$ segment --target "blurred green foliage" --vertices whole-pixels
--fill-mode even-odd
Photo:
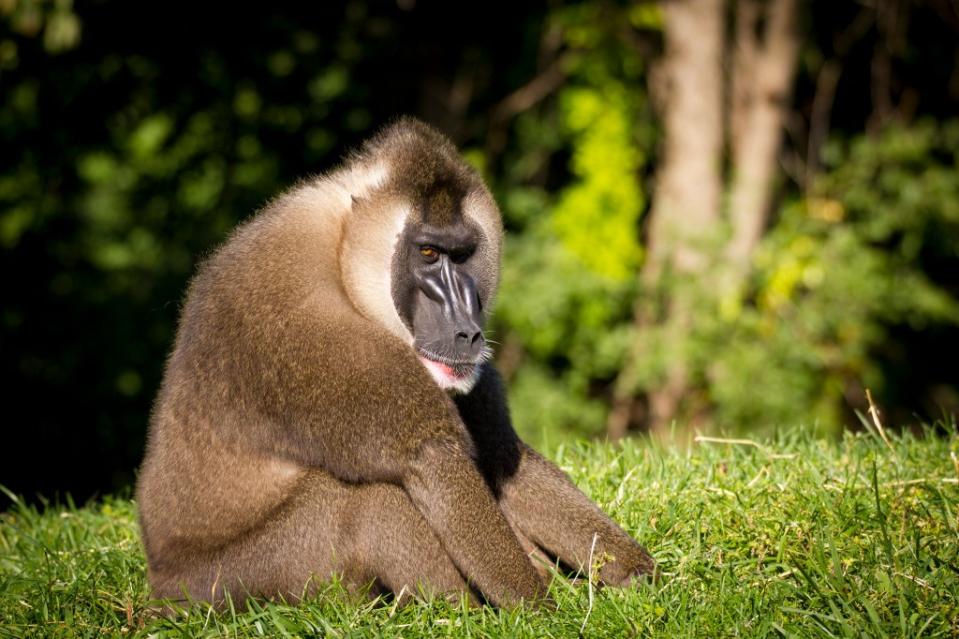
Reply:
[[[358,0],[312,6],[296,3],[229,9],[183,4],[0,0],[0,268],[4,274],[0,317],[1,387],[19,428],[7,450],[0,481],[19,492],[69,489],[81,496],[130,482],[142,452],[146,421],[173,335],[178,305],[194,265],[239,222],[298,179],[327,169],[378,126],[401,113],[416,114],[446,130],[487,177],[501,206],[507,230],[501,292],[491,333],[510,392],[515,423],[535,443],[553,445],[571,437],[602,435],[613,386],[632,340],[646,341],[637,392],[654,388],[678,357],[687,362],[694,387],[682,422],[746,431],[813,422],[826,432],[853,422],[865,386],[902,415],[959,406],[955,360],[959,355],[959,131],[946,68],[955,44],[946,28],[917,13],[912,23],[925,31],[900,58],[918,97],[914,117],[876,134],[863,130],[871,107],[861,78],[868,76],[873,35],[849,53],[833,111],[833,134],[823,152],[824,172],[810,189],[787,181],[745,287],[721,298],[703,282],[662,280],[652,292],[640,288],[644,233],[660,133],[649,95],[663,19],[655,1],[497,5],[464,21],[452,3],[390,5]],[[632,320],[636,301],[667,296],[681,286],[698,290],[694,329],[683,343],[654,331],[636,335]],[[805,61],[828,58],[831,32],[847,28],[860,6],[820,1],[808,6]],[[505,120],[496,119],[504,98],[555,66],[562,81]],[[817,68],[807,61],[796,88],[795,118],[807,117]]]
[[[498,186],[507,223],[515,232],[508,234],[497,317],[507,335],[521,343],[525,356],[511,380],[511,404],[515,421],[530,440],[548,444],[570,437],[601,432],[606,420],[606,400],[594,387],[612,379],[618,370],[631,335],[629,322],[642,250],[637,230],[639,218],[646,205],[645,185],[640,178],[656,136],[644,85],[645,61],[617,32],[635,9],[585,4],[556,10],[550,17],[565,36],[568,81],[558,93],[556,108],[522,115],[516,127],[522,132],[517,146],[526,153],[513,161],[518,168],[533,163],[539,147],[526,141],[549,139],[552,151],[563,150],[568,158],[568,179],[555,193],[529,188],[529,176],[508,166]]]
[[[890,398],[890,390],[881,350],[897,346],[892,331],[901,326],[918,332],[935,325],[954,329],[959,322],[959,299],[954,291],[929,276],[947,278],[929,262],[956,265],[959,254],[959,121],[926,122],[910,127],[893,127],[875,138],[859,137],[846,144],[835,141],[827,151],[828,169],[807,198],[788,202],[755,257],[756,271],[751,302],[713,326],[716,349],[708,375],[710,391],[716,402],[718,421],[740,428],[783,425],[811,419],[830,432],[843,425],[844,394],[861,396],[865,387]],[[920,358],[906,357],[895,364],[907,369],[927,365]]]
[[[0,5],[0,19],[16,33],[28,37],[39,37],[46,51],[54,54],[71,49],[79,43],[82,30],[82,23],[73,8],[73,0],[1,0]],[[17,46],[14,40],[4,40],[0,45],[0,68],[11,68],[17,65]]]
[[[916,413],[926,417],[959,407],[957,376],[934,358],[943,352],[955,353],[959,315],[959,232],[954,211],[959,204],[959,146],[955,121],[926,119],[915,125],[896,124],[877,135],[855,130],[835,134],[823,153],[826,168],[809,191],[788,189],[752,262],[747,284],[725,294],[714,276],[700,281],[677,280],[667,273],[648,291],[639,286],[636,274],[643,260],[638,222],[646,208],[648,159],[656,154],[657,131],[647,103],[650,66],[619,26],[625,23],[655,35],[662,22],[656,4],[639,3],[631,7],[597,9],[597,4],[556,10],[552,18],[568,26],[569,80],[559,92],[554,108],[520,116],[518,147],[536,150],[535,139],[545,139],[547,150],[565,152],[567,180],[551,193],[529,189],[532,150],[508,166],[498,183],[508,223],[516,231],[508,238],[499,315],[514,416],[525,437],[549,445],[570,436],[602,435],[608,415],[612,384],[631,342],[642,342],[644,357],[635,370],[635,391],[641,395],[663,383],[671,366],[683,360],[692,385],[677,421],[741,432],[768,430],[803,423],[830,433],[857,423],[854,411],[864,409],[866,387],[890,404],[899,420]],[[658,304],[682,291],[693,303],[690,333],[678,336],[665,327],[651,327],[637,335],[633,323],[633,302]],[[714,273],[723,273],[722,242],[702,248],[712,256]],[[942,350],[927,342],[931,334],[950,343]]]
[[[499,315],[522,340],[526,358],[513,383],[513,410],[531,438],[555,442],[558,429],[581,434],[601,434],[608,412],[604,392],[631,339],[642,339],[648,346],[637,373],[640,392],[659,382],[675,358],[685,356],[694,385],[693,410],[710,409],[712,423],[728,431],[749,432],[805,423],[831,433],[851,423],[867,388],[882,397],[909,402],[893,388],[903,377],[927,375],[938,367],[932,352],[909,353],[908,333],[939,332],[952,348],[959,324],[959,295],[955,284],[959,261],[959,120],[892,127],[876,137],[859,136],[846,143],[836,139],[826,151],[827,168],[810,194],[787,199],[754,257],[749,286],[725,298],[706,288],[714,283],[662,280],[655,291],[639,291],[633,282],[606,277],[579,261],[574,249],[538,228],[511,239],[504,275],[504,293]],[[630,304],[633,294],[650,295],[692,286],[698,299],[690,334],[682,344],[665,332],[632,333]],[[943,405],[955,405],[959,394],[954,386],[939,386]],[[603,206],[601,197],[583,199],[586,220]],[[566,203],[562,192],[549,210],[556,216]],[[578,238],[588,243],[594,231],[588,226]],[[614,225],[616,216],[596,216]],[[933,416],[936,405],[924,407]]]

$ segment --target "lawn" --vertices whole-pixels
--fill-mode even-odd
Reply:
[[[881,438],[874,430],[830,441],[803,434],[785,434],[763,441],[702,439],[683,449],[630,440],[621,447],[593,444],[561,448],[552,457],[608,512],[652,551],[663,573],[659,582],[631,589],[598,589],[587,579],[554,578],[551,588],[557,609],[464,610],[439,601],[396,607],[390,602],[352,603],[334,586],[299,607],[273,603],[217,613],[199,604],[173,619],[159,618],[149,612],[142,551],[139,545],[134,504],[125,498],[109,498],[81,507],[53,505],[38,509],[17,504],[0,517],[0,636],[402,636],[545,637],[890,636],[959,637],[959,444],[954,424],[934,435]]]

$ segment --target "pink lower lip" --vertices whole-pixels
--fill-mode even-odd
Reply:
[[[452,378],[458,379],[463,376],[457,374],[452,367],[444,363],[433,360],[420,355],[420,359],[445,375]]]
[[[455,376],[453,369],[449,366],[441,362],[432,361],[433,365],[440,369],[441,371],[450,376]]]

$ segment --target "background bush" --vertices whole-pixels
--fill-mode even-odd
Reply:
[[[679,360],[688,368],[689,387],[678,422],[695,428],[752,431],[806,423],[831,434],[853,424],[867,386],[900,424],[958,410],[959,143],[956,17],[944,3],[894,3],[903,17],[891,23],[883,10],[854,3],[804,2],[799,20],[802,42],[772,216],[743,286],[718,296],[704,283],[665,276],[651,289],[636,276],[646,259],[645,231],[663,133],[653,95],[662,51],[663,14],[650,2],[509,3],[490,7],[465,19],[448,3],[280,3],[223,8],[193,3],[57,2],[9,0],[0,3],[0,265],[3,283],[0,316],[0,384],[6,416],[0,483],[29,494],[71,491],[79,498],[130,484],[142,453],[145,429],[184,288],[196,264],[233,226],[299,178],[331,168],[346,151],[396,114],[413,113],[446,130],[488,179],[502,207],[508,231],[502,286],[493,332],[520,431],[537,443],[553,446],[572,437],[603,436],[617,379],[632,344],[643,345],[632,392],[641,400]],[[634,328],[636,301],[670,295],[690,286],[699,302],[684,336]],[[825,144],[813,146],[808,135],[826,63],[840,67]],[[879,58],[888,62],[887,78],[875,75]],[[814,176],[795,167],[820,165]]]

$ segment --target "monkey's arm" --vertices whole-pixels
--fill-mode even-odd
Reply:
[[[493,366],[487,366],[473,393],[456,399],[460,414],[472,436],[477,449],[478,464],[509,520],[527,537],[543,549],[572,567],[586,570],[592,548],[594,559],[606,558],[599,572],[602,582],[617,585],[627,585],[633,577],[653,573],[654,562],[647,552],[571,482],[563,472],[520,440],[512,427],[500,378]]]

